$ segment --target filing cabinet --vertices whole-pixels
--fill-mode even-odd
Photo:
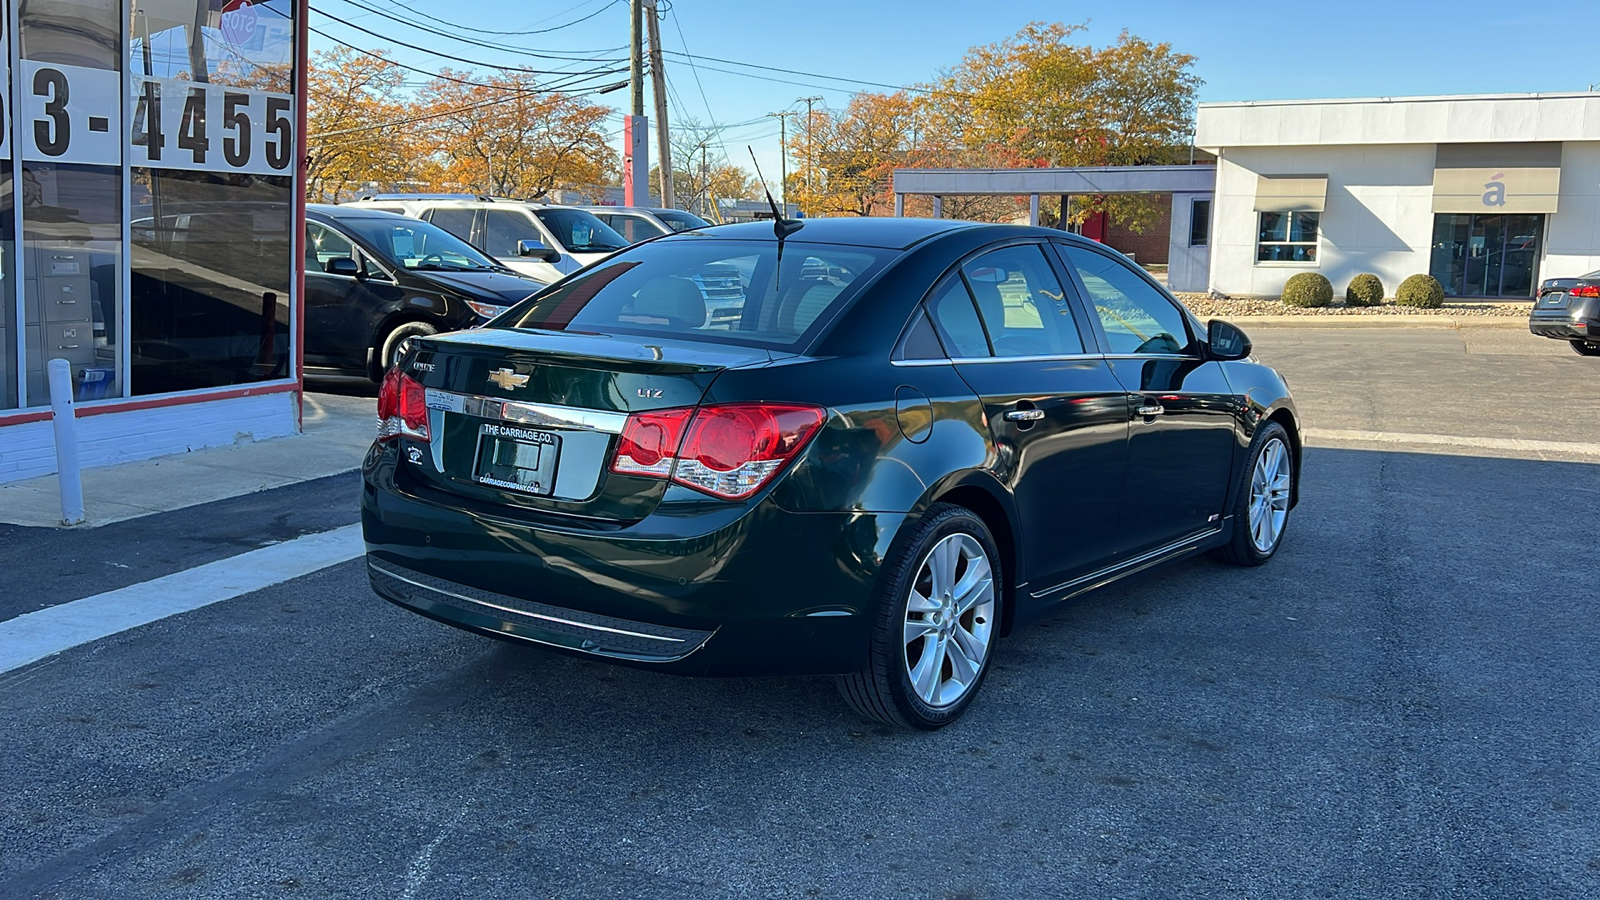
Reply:
[[[41,316],[37,321],[44,323],[61,322],[92,321],[92,286],[89,276],[64,277],[40,277],[38,291]]]

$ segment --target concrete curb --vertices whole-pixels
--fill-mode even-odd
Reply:
[[[1251,325],[1291,325],[1307,327],[1425,327],[1446,328],[1479,327],[1528,329],[1526,317],[1494,316],[1407,315],[1356,315],[1325,316],[1311,315],[1212,316],[1200,318],[1220,318],[1246,328]]]

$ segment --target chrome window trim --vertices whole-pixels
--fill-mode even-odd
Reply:
[[[426,403],[430,408],[527,425],[569,430],[581,430],[612,434],[621,434],[628,418],[627,413],[577,408],[474,395],[429,388],[425,390]]]

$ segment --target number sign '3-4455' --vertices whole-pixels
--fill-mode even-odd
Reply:
[[[290,174],[294,150],[292,97],[288,94],[171,79],[135,77],[129,80],[134,93],[129,131],[131,165],[159,168],[264,174]]]

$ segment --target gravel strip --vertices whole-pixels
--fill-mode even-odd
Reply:
[[[1200,318],[1239,318],[1255,316],[1356,316],[1423,315],[1499,317],[1527,317],[1531,308],[1531,301],[1446,302],[1442,307],[1434,309],[1400,306],[1392,300],[1385,300],[1381,305],[1370,307],[1350,307],[1339,305],[1317,308],[1290,307],[1279,300],[1229,298],[1193,293],[1176,293],[1176,297]]]

